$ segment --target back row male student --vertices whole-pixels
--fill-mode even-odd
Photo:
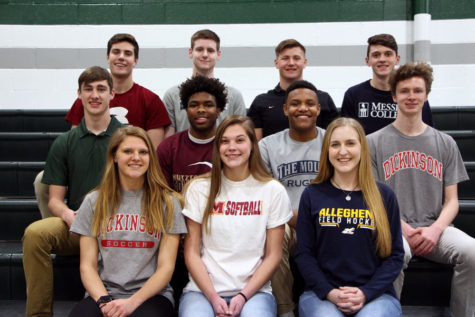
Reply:
[[[107,47],[107,60],[113,80],[115,95],[110,104],[112,114],[123,124],[128,124],[140,127],[146,130],[153,144],[155,149],[164,138],[165,127],[171,124],[165,108],[159,97],[154,93],[146,88],[141,86],[133,81],[133,70],[138,63],[139,53],[139,46],[136,40],[132,35],[119,33],[114,35],[108,42]],[[84,114],[81,100],[78,98],[74,103],[66,116],[66,120],[72,123],[73,127],[79,125]]]
[[[110,113],[116,117],[122,124],[129,124],[140,127],[146,130],[155,148],[163,140],[165,133],[165,127],[171,124],[164,106],[158,95],[134,82],[132,74],[134,67],[138,64],[139,46],[136,40],[131,34],[119,33],[111,37],[107,44],[107,51],[106,56],[114,86],[114,98],[110,100]],[[34,181],[35,195],[37,199],[39,209],[43,219],[52,215],[48,207],[49,195],[49,187],[41,182],[44,172],[40,172]],[[77,97],[65,119],[71,123],[73,128],[79,125],[84,115],[83,101]]]
[[[300,43],[293,39],[288,39],[279,43],[275,49],[276,57],[274,61],[274,65],[279,71],[279,82],[275,88],[264,94],[258,95],[254,100],[249,108],[248,115],[252,120],[255,126],[255,130],[258,140],[267,136],[283,130],[289,128],[289,122],[283,111],[283,105],[285,102],[286,89],[293,83],[303,79],[303,71],[307,64],[306,51],[305,47]],[[326,128],[329,123],[338,116],[338,112],[330,95],[324,91],[318,90],[318,99],[321,106],[321,111],[317,121],[319,127]]]
[[[194,33],[191,38],[191,46],[188,52],[190,58],[193,64],[192,77],[199,75],[210,78],[214,78],[214,70],[216,63],[221,58],[220,41],[219,36],[214,32],[207,29],[203,29]],[[166,136],[188,129],[190,126],[185,108],[180,99],[179,86],[177,85],[168,89],[163,98],[171,123],[170,127],[167,128]],[[236,89],[230,86],[226,85],[227,102],[219,117],[218,123],[227,116],[233,114],[246,115],[246,109],[242,94]]]
[[[399,64],[400,56],[398,53],[398,46],[394,37],[389,34],[378,34],[368,38],[367,55],[365,59],[367,66],[372,67],[372,79],[363,82],[348,89],[345,93],[340,114],[345,117],[351,117],[359,121],[365,130],[366,136],[386,126],[395,120],[397,113],[397,104],[392,98],[389,82],[389,77],[395,66]],[[422,115],[423,121],[433,127],[432,114],[427,100],[424,104]]]

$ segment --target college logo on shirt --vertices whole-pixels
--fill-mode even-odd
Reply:
[[[392,176],[402,170],[411,169],[417,169],[431,175],[440,181],[442,181],[443,169],[443,163],[440,162],[435,158],[428,154],[423,153],[416,151],[405,151],[396,153],[383,162],[382,164],[384,171],[384,176],[386,181]]]
[[[214,203],[213,215],[247,216],[258,215],[263,215],[263,201],[246,201],[242,202],[228,201],[219,201]]]
[[[318,216],[319,216],[318,220],[320,225],[323,227],[339,227],[343,224],[350,225],[356,225],[356,229],[366,229],[375,230],[373,216],[369,210],[365,209],[334,208],[322,208],[319,212]],[[348,234],[353,234],[355,231],[347,231],[346,229],[341,233]]]
[[[310,175],[308,174],[314,175],[318,174],[319,166],[319,161],[315,160],[300,160],[302,161],[297,161],[285,163],[281,164],[277,166],[278,179],[281,181],[287,178],[295,176],[304,175]]]
[[[368,117],[369,109],[369,103],[367,102],[359,102],[358,105],[358,117],[360,118],[364,118]]]
[[[160,239],[160,232],[155,230],[148,231],[146,227],[146,217],[138,214],[116,214],[108,218],[106,229],[106,233],[109,234],[116,232],[122,232],[126,231],[131,232],[136,232],[146,234],[156,239]]]
[[[365,102],[358,102],[358,118],[367,118],[369,117],[374,118],[378,118],[395,119],[397,115],[397,103],[388,103],[376,102],[378,103],[372,102],[373,103]]]

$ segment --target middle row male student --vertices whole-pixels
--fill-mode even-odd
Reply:
[[[192,77],[199,75],[206,77],[214,78],[214,70],[216,63],[220,58],[221,54],[220,47],[220,39],[216,33],[205,28],[194,33],[191,38],[191,47],[188,52],[189,56],[193,63]],[[188,129],[190,126],[185,109],[186,105],[182,104],[180,98],[179,87],[176,85],[167,90],[163,99],[172,125],[167,129],[166,136]],[[246,109],[245,104],[241,93],[237,89],[226,85],[227,101],[226,107],[222,111],[218,121],[220,121],[229,115],[234,114],[246,115]]]
[[[293,217],[285,226],[285,231],[282,256],[280,264],[272,278],[273,293],[276,299],[279,317],[292,317],[295,306],[292,292],[293,284],[293,277],[290,269],[289,256],[294,256],[296,245],[296,224],[300,197],[304,189],[318,174],[321,150],[325,130],[316,126],[321,108],[318,97],[318,90],[310,82],[300,80],[293,83],[287,88],[283,110],[288,120],[289,128],[264,138],[258,143],[263,160],[271,174],[283,184],[289,196],[291,202]]]
[[[161,169],[170,187],[181,193],[186,183],[196,176],[209,172],[211,168],[213,147],[218,117],[225,108],[227,98],[225,85],[216,79],[198,75],[182,83],[179,89],[180,98],[187,116],[190,128],[168,137],[161,143],[157,150],[157,155]],[[188,281],[188,272],[184,262],[183,252],[179,252],[171,284],[174,288],[176,301],[180,298],[182,290]]]
[[[306,51],[305,47],[300,43],[294,39],[288,39],[279,43],[275,49],[276,57],[274,61],[275,66],[279,71],[279,82],[275,88],[264,94],[258,95],[252,103],[249,109],[248,115],[252,120],[255,126],[255,130],[258,140],[267,136],[283,130],[289,127],[289,122],[283,111],[282,107],[285,102],[285,96],[287,88],[295,81],[302,80],[303,76],[303,71],[307,64]],[[328,93],[318,90],[318,97],[321,107],[321,114],[317,121],[317,125],[324,128],[338,116],[338,112],[332,99]]]
[[[132,35],[119,33],[114,35],[108,42],[107,47],[107,59],[114,85],[115,96],[110,103],[110,111],[122,124],[128,124],[140,127],[147,131],[150,138],[155,149],[164,138],[165,132],[164,128],[170,124],[166,110],[160,98],[154,93],[146,88],[141,86],[134,82],[132,74],[134,67],[138,64],[139,50],[139,46],[136,40]],[[84,115],[83,105],[79,97],[69,111],[65,119],[71,123],[74,127],[79,125]]]
[[[398,107],[397,103],[393,99],[390,89],[389,79],[391,73],[399,63],[400,59],[397,42],[393,36],[389,34],[378,34],[368,38],[367,55],[365,59],[366,65],[372,68],[372,79],[363,82],[348,89],[345,93],[340,114],[345,117],[350,117],[359,121],[365,130],[366,136],[392,123],[396,118]],[[428,125],[433,126],[432,115],[429,104],[426,100],[424,104],[422,115],[423,121]]]

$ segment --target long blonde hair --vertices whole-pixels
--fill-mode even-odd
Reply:
[[[224,133],[227,128],[233,125],[239,125],[244,129],[251,142],[251,151],[249,159],[249,168],[250,172],[255,179],[262,182],[267,182],[273,179],[269,173],[261,157],[257,140],[254,130],[254,125],[249,117],[240,115],[230,115],[221,122],[217,129],[216,135],[213,146],[212,163],[212,171],[205,176],[210,177],[211,181],[210,190],[202,221],[203,228],[206,233],[210,232],[210,228],[208,228],[209,218],[213,211],[215,200],[220,191],[221,185],[222,183],[221,174],[223,167],[219,150],[221,141]]]
[[[358,179],[363,195],[364,200],[375,222],[376,234],[375,236],[376,248],[381,258],[385,258],[390,255],[392,246],[392,239],[384,203],[380,192],[376,183],[373,175],[370,157],[370,152],[363,128],[356,119],[348,118],[338,118],[331,122],[326,130],[323,142],[321,153],[319,171],[317,177],[311,182],[315,184],[319,184],[332,178],[334,174],[334,168],[329,159],[329,151],[332,133],[336,128],[344,126],[350,126],[357,132],[361,146],[361,155],[358,172]]]
[[[108,148],[104,175],[100,184],[95,188],[98,192],[92,223],[91,234],[99,236],[101,232],[105,235],[108,218],[115,214],[122,200],[121,186],[119,178],[119,173],[117,165],[114,161],[117,150],[120,145],[127,137],[132,136],[142,139],[146,145],[149,153],[149,166],[144,178],[141,214],[146,218],[146,228],[149,232],[154,230],[165,234],[173,226],[174,198],[178,199],[183,206],[182,197],[171,189],[166,182],[159,166],[157,157],[151,142],[148,136],[144,130],[138,127],[129,126],[127,127],[119,128],[111,137]]]

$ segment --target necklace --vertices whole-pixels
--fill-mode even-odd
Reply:
[[[358,184],[351,190],[350,191],[346,191],[342,189],[340,185],[339,186],[333,178],[332,181],[336,186],[339,189],[346,195],[345,199],[347,200],[345,201],[350,201],[351,199],[351,195],[353,192],[358,186]]]

